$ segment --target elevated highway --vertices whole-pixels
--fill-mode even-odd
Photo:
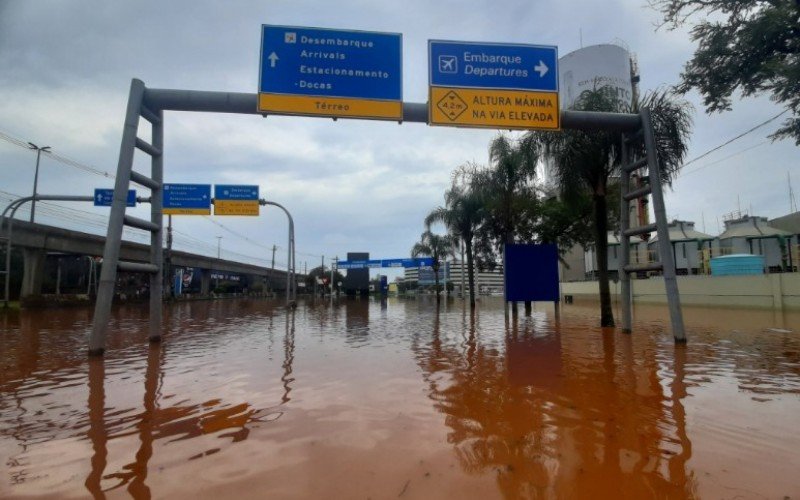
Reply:
[[[11,242],[13,248],[22,248],[24,257],[23,275],[21,297],[40,294],[44,270],[44,263],[47,253],[61,253],[102,257],[106,237],[87,233],[14,219]],[[271,290],[284,291],[286,286],[286,271],[273,269],[239,262],[172,250],[169,255],[170,265],[178,267],[189,267],[202,270],[202,293],[209,293],[210,271],[243,275],[253,278],[262,278],[269,286]],[[123,261],[149,262],[149,245],[123,240],[120,257]],[[2,219],[2,237],[7,235],[7,219]],[[20,271],[12,268],[11,273]],[[297,279],[302,279],[302,275],[297,275]]]

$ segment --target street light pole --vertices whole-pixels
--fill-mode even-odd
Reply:
[[[37,155],[33,188],[33,198],[31,206],[30,222],[34,222],[35,211],[35,207],[37,191],[39,169],[40,161],[40,157],[42,152],[49,152],[51,146],[40,147],[30,142],[28,142],[30,149],[37,151]]]
[[[222,236],[217,236],[218,242],[218,246],[217,259],[221,259],[221,242]],[[215,289],[219,289],[219,271],[217,271],[217,276],[215,285]]]

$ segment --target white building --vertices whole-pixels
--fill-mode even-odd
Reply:
[[[490,271],[489,270],[479,271],[475,266],[474,271],[475,284],[479,294],[493,294],[502,293],[504,285],[502,264],[498,264],[494,270]],[[448,266],[450,271],[448,282],[452,283],[456,293],[460,293],[463,273],[463,281],[467,290],[469,286],[468,273],[468,267],[458,260],[453,261],[448,261]],[[418,282],[419,278],[419,268],[406,268],[404,272],[404,283]]]

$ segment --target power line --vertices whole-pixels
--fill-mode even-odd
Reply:
[[[58,162],[84,171],[90,173],[111,179],[115,179],[115,176],[106,171],[102,171],[94,167],[82,163],[59,154],[48,151],[48,152],[43,151],[42,153],[48,157]],[[25,149],[30,150],[27,142],[12,136],[0,130],[0,139],[17,146]]]
[[[715,165],[751,150],[762,146],[770,143],[772,141],[766,140],[761,142],[715,161],[703,165],[691,170],[679,173],[678,177],[684,177],[692,174],[709,167]]]
[[[781,112],[769,119],[736,136],[720,145],[713,148],[709,150],[697,157],[683,164],[684,167],[708,155],[737,140],[762,127],[770,123],[775,120],[788,111],[788,109]]]

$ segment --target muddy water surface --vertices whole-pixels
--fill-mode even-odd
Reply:
[[[185,303],[167,307],[165,342],[148,346],[146,308],[126,307],[115,310],[106,359],[87,360],[85,353],[90,310],[24,312],[0,318],[0,497],[286,498],[800,498],[800,315],[757,311],[685,309],[691,343],[677,350],[665,328],[663,308],[637,308],[634,335],[596,328],[596,304],[566,305],[557,317],[551,306],[538,305],[532,316],[506,322],[499,302],[484,301],[473,316],[456,300],[437,307],[429,300],[308,302],[289,313],[277,302],[239,300]]]

